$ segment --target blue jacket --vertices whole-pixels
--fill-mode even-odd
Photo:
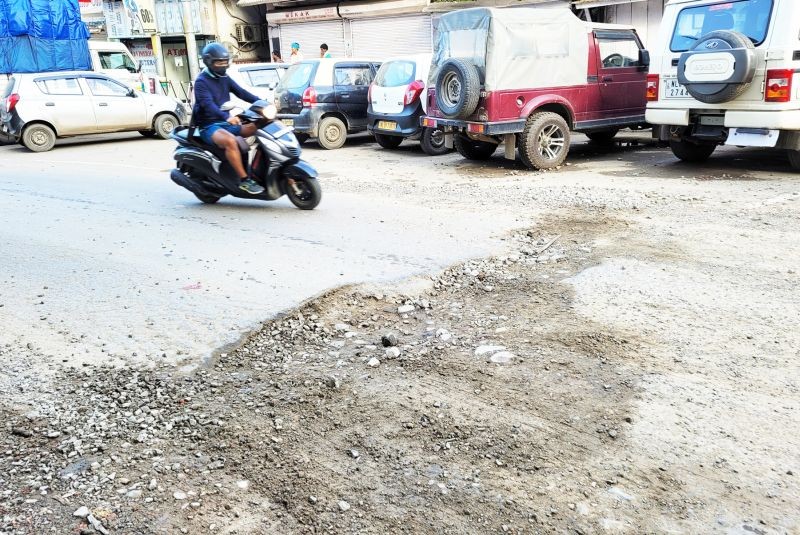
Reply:
[[[230,117],[229,113],[221,110],[220,106],[229,101],[232,93],[242,100],[252,103],[260,98],[240,87],[236,82],[229,77],[217,77],[205,70],[198,76],[194,86],[195,102],[193,109],[193,123],[201,128],[217,122],[224,122]]]

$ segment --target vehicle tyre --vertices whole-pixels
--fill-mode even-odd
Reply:
[[[52,128],[44,124],[33,124],[25,128],[21,137],[21,142],[25,147],[34,152],[45,152],[50,150],[54,147],[56,140],[56,135]]]
[[[170,135],[175,128],[181,124],[175,116],[167,113],[158,116],[154,122],[154,130],[155,136],[164,139],[169,139]]]
[[[286,193],[293,205],[302,210],[311,210],[318,206],[322,197],[321,187],[317,179],[313,179],[295,180],[287,184]]]
[[[308,140],[310,136],[308,134],[295,132],[295,136],[299,143],[299,144],[303,144]]]
[[[612,141],[619,131],[618,129],[611,129],[609,130],[598,131],[592,132],[587,132],[585,135],[592,141],[598,143],[609,143]]]
[[[138,132],[143,136],[149,138],[154,138],[158,135],[155,131],[151,130],[139,130]]]
[[[674,155],[681,160],[686,162],[695,163],[705,162],[711,155],[717,147],[716,143],[712,143],[706,142],[696,143],[686,140],[670,140],[670,147]]]
[[[538,112],[528,118],[524,131],[519,137],[519,153],[524,164],[531,169],[550,169],[560,166],[564,161],[569,151],[571,142],[569,126],[563,117],[553,112]]]
[[[474,140],[462,134],[456,134],[454,142],[455,148],[460,155],[465,158],[471,160],[487,160],[493,155],[497,148],[498,144],[482,141]]]
[[[436,85],[436,101],[438,109],[446,118],[465,119],[474,114],[479,102],[481,87],[480,77],[476,66],[467,60],[458,58],[451,58],[443,64],[437,76]]]
[[[322,148],[330,150],[341,148],[345,143],[347,135],[347,128],[344,122],[336,117],[330,116],[322,119],[319,124],[319,128],[318,143]]]
[[[796,171],[800,171],[800,150],[790,150],[786,152],[788,152],[788,156],[792,169]]]
[[[747,36],[739,32],[723,30],[710,32],[696,41],[689,51],[682,54],[678,66],[678,82],[685,86],[689,94],[698,101],[710,104],[718,104],[728,102],[735,99],[747,90],[753,79],[756,70],[755,59],[755,51],[753,43]],[[735,71],[727,80],[715,81],[691,82],[685,77],[686,63],[695,53],[706,53],[712,45],[715,52],[738,54]]]
[[[426,128],[423,131],[422,137],[420,143],[422,149],[427,155],[434,156],[442,155],[448,153],[451,149],[447,148],[445,142],[445,137],[444,132],[440,129]]]
[[[404,138],[399,136],[386,135],[377,133],[373,133],[374,136],[378,144],[382,147],[386,149],[396,149],[402,143]]]
[[[220,197],[209,195],[194,193],[194,194],[199,200],[205,204],[213,204],[217,203],[220,199]]]

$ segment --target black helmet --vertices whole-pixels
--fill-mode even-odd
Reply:
[[[230,61],[230,55],[227,49],[220,43],[210,43],[203,48],[202,53],[202,60],[206,67],[214,74],[218,76],[226,76],[227,66],[223,68],[215,68],[213,64],[216,61],[223,60]]]

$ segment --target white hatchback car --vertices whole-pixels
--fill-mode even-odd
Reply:
[[[282,77],[289,65],[281,63],[251,63],[247,64],[232,64],[226,73],[243,88],[257,96],[263,100],[270,102],[274,102],[275,98],[275,90]],[[246,107],[244,103],[237,98],[232,101],[239,107]]]
[[[33,152],[44,152],[53,148],[57,138],[88,134],[133,131],[139,131],[143,136],[167,139],[175,127],[186,123],[187,115],[184,105],[172,97],[138,92],[107,76],[89,71],[66,71],[50,73],[15,74],[10,78],[2,95],[2,104],[0,108],[0,120],[4,131]]]

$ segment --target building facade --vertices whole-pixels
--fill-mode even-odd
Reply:
[[[652,48],[659,31],[663,10],[666,0],[573,0],[574,8],[588,10],[593,21],[630,25],[634,26],[646,47]]]

